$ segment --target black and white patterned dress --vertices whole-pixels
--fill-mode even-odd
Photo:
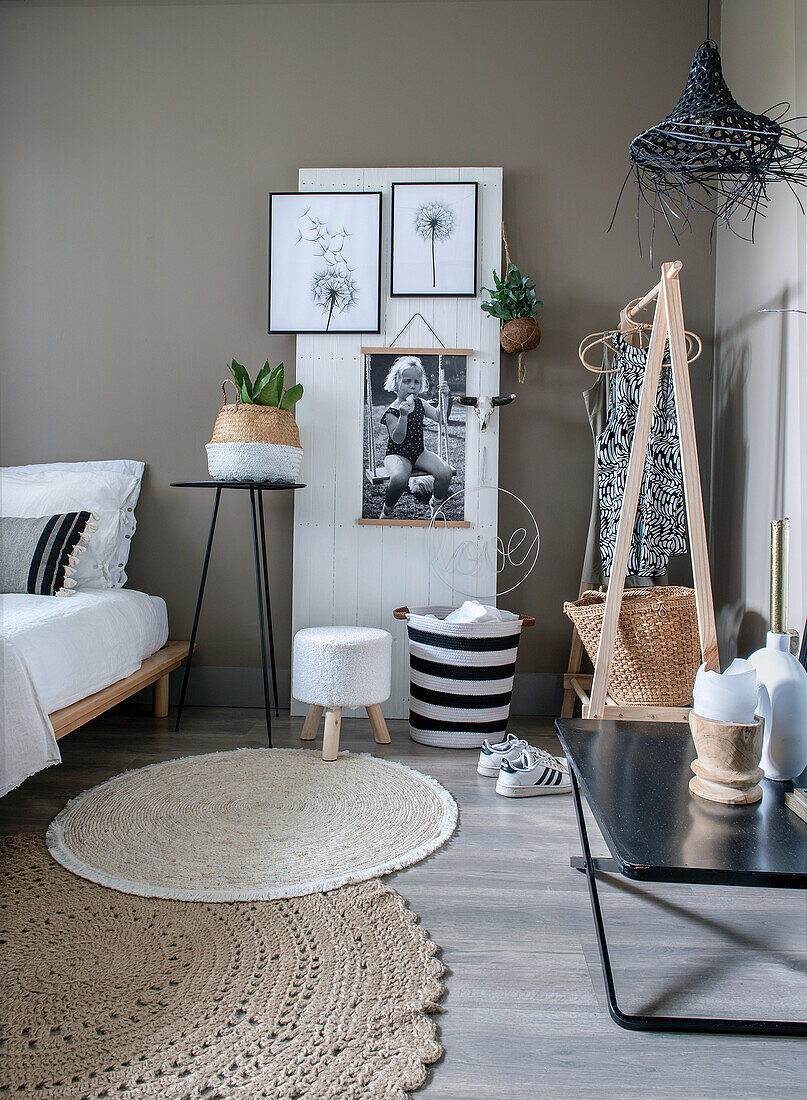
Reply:
[[[406,458],[413,466],[424,450],[424,411],[422,399],[415,397],[413,411],[408,414],[406,435],[401,442],[396,442],[392,437],[392,432],[402,414],[400,410],[390,405],[382,416],[380,421],[387,426],[389,437],[387,443],[386,455],[396,455]]]
[[[672,377],[669,356],[665,354],[652,422],[627,570],[629,576],[654,577],[667,573],[669,556],[687,551],[685,512],[680,447]],[[608,377],[609,386],[608,419],[596,443],[599,479],[600,545],[604,578],[610,576],[633,436],[646,363],[647,349],[629,346],[619,334],[612,337],[616,353],[612,364],[616,369]]]

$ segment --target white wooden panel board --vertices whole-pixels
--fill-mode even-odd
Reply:
[[[499,393],[499,327],[480,310],[481,298],[389,298],[392,182],[476,180],[479,184],[477,283],[480,288],[500,264],[500,243],[502,170],[498,168],[304,169],[299,174],[300,191],[382,191],[382,227],[381,334],[300,335],[297,339],[297,380],[305,386],[305,397],[295,409],[305,454],[301,477],[308,487],[295,495],[293,586],[293,629],[326,624],[379,626],[393,634],[392,694],[382,708],[387,717],[403,718],[408,716],[409,669],[405,624],[393,621],[392,610],[399,605],[458,604],[469,587],[468,578],[451,573],[439,577],[430,567],[428,529],[411,527],[360,526],[363,467],[363,345],[389,346],[413,314],[421,312],[446,346],[474,348],[467,366],[467,393],[489,395]],[[445,535],[451,550],[464,540],[496,539],[498,494],[472,491],[481,483],[498,484],[498,412],[483,436],[473,411],[468,409],[466,445],[466,515],[472,529],[450,529]],[[417,318],[398,343],[408,346],[439,347],[426,326]],[[476,578],[476,593],[487,596],[495,590],[495,562],[491,562]],[[292,714],[303,715],[305,706],[292,699]]]

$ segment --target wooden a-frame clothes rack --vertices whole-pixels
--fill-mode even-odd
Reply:
[[[630,319],[656,299],[656,305],[632,443],[604,612],[603,623],[593,677],[580,674],[583,646],[575,627],[567,672],[564,678],[563,717],[572,717],[575,695],[582,701],[582,718],[664,721],[685,721],[690,707],[653,706],[652,701],[642,705],[620,705],[606,694],[650,433],[666,344],[669,349],[679,433],[684,492],[702,659],[708,669],[719,670],[718,650],[686,345],[686,340],[679,275],[683,265],[678,261],[662,264],[661,279],[642,299],[622,312]]]

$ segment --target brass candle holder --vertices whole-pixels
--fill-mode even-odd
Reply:
[[[770,629],[772,633],[783,634],[787,632],[788,610],[789,525],[789,518],[771,521],[770,609]]]

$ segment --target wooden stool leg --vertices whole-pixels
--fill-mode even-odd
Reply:
[[[312,740],[316,738],[317,732],[324,707],[314,704],[310,704],[307,713],[301,732],[300,736],[302,740]]]
[[[325,721],[322,756],[324,761],[335,761],[338,756],[341,721],[341,707],[329,708],[325,712]]]
[[[386,744],[390,743],[390,736],[381,708],[380,704],[372,704],[366,708],[376,743],[382,744]]]
[[[574,710],[576,697],[576,693],[573,688],[565,687],[564,689],[561,712],[560,718],[572,718],[574,715]]]
[[[164,718],[168,716],[169,708],[169,673],[166,673],[153,682],[153,716],[156,718]]]

